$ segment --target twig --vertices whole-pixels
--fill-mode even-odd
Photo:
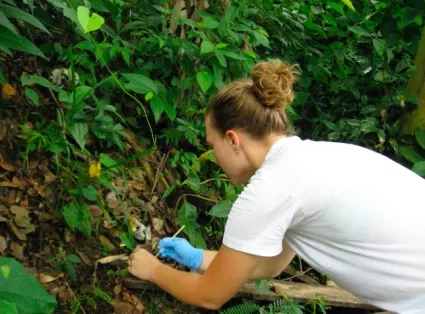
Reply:
[[[66,287],[67,285],[68,290],[71,295],[78,303],[81,310],[83,314],[87,314],[86,313],[84,309],[81,305],[81,301],[80,303],[77,297],[76,297],[68,283],[68,282],[65,281]]]
[[[185,225],[184,225],[170,238],[174,238],[184,229]],[[155,256],[156,257],[159,255],[159,251]]]

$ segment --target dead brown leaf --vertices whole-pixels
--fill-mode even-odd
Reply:
[[[99,235],[99,239],[102,244],[103,245],[110,251],[116,250],[115,249],[116,247],[109,239],[102,235]]]
[[[106,196],[106,202],[108,207],[112,209],[115,209],[118,205],[119,207],[119,201],[117,199],[116,195],[114,191],[110,191]]]
[[[37,183],[35,183],[33,187],[37,192],[38,194],[44,198],[48,198],[53,195],[53,191],[50,187],[46,186],[42,186]]]
[[[154,230],[160,234],[161,235],[165,235],[164,228],[164,220],[157,218],[153,218],[152,221],[153,226]]]
[[[96,205],[89,205],[89,209],[93,217],[98,217],[102,215],[102,210]]]
[[[43,212],[36,210],[35,212],[34,210],[34,215],[35,213],[37,217],[39,222],[43,222],[52,220],[53,219],[52,214],[44,212]]]
[[[31,160],[29,163],[29,166],[28,166],[30,170],[32,170],[38,167],[39,163],[40,162],[36,159],[33,159],[35,160]]]
[[[114,303],[114,307],[115,313],[120,314],[131,314],[133,313],[134,305],[133,305],[130,303],[117,298],[115,298]]]
[[[0,236],[0,254],[3,255],[4,255],[4,252],[7,248],[7,244],[5,238],[2,236]]]
[[[133,307],[132,311],[130,313],[136,314],[143,313],[145,309],[144,305],[141,302],[134,294],[130,293],[124,291],[123,293],[122,291],[122,299],[127,302],[131,304]]]
[[[71,301],[72,297],[72,295],[70,291],[63,291],[58,294],[58,296],[59,300],[65,303],[66,302],[67,302]]]
[[[21,180],[15,176],[13,176],[12,181],[12,183],[19,187],[19,188],[23,188],[21,189],[25,188],[26,184],[27,186],[26,182],[25,182]]]
[[[5,162],[4,159],[0,153],[0,167],[7,171],[15,171],[15,167],[12,165]]]
[[[9,227],[15,235],[19,240],[26,241],[27,239],[26,234],[20,231],[19,228],[16,227],[13,221],[9,220],[6,221],[6,222]]]
[[[17,188],[20,187],[16,184],[12,182],[8,181],[3,181],[1,182],[0,183],[0,187],[6,187]]]
[[[35,231],[35,227],[31,222],[29,215],[29,211],[26,208],[14,205],[10,207],[10,212],[12,212],[15,216],[14,221],[17,227],[19,227],[19,231],[20,231],[26,234],[30,233],[34,231]]]
[[[56,181],[57,178],[53,173],[49,172],[44,174],[44,183],[49,184],[55,181]]]
[[[84,253],[78,250],[76,250],[77,253],[80,257],[84,264],[88,265],[86,266],[91,266],[92,264],[92,263],[89,257]]]
[[[62,273],[57,276],[53,276],[49,274],[45,273],[40,273],[39,278],[38,278],[40,282],[41,283],[43,284],[52,282],[63,276],[63,274]]]
[[[12,250],[12,255],[17,258],[17,259],[22,261],[23,260],[25,259],[24,254],[24,247],[21,245],[15,242],[11,242],[13,243],[10,245],[11,252]]]
[[[124,260],[124,261],[128,259],[128,256],[125,254],[121,254],[119,255],[115,255],[107,256],[97,260],[96,263],[105,264],[111,263],[118,260]]]
[[[122,285],[120,284],[118,284],[114,287],[113,292],[114,290],[114,295],[116,296],[120,294],[122,289]]]

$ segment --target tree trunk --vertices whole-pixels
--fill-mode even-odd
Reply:
[[[410,78],[407,86],[406,91],[407,96],[417,100],[418,104],[414,111],[410,112],[406,112],[403,117],[401,131],[402,135],[410,134],[414,134],[415,128],[425,129],[425,27],[424,27],[414,65],[415,68]]]

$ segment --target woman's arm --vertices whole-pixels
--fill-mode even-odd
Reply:
[[[177,270],[167,265],[160,263],[152,269],[149,280],[181,301],[190,304],[210,309],[217,309],[234,296],[247,280],[251,277],[254,272],[263,261],[265,257],[261,257],[236,251],[226,247],[222,246],[211,261],[204,273],[200,274],[192,272],[186,272]],[[140,265],[137,267],[144,267]]]
[[[295,253],[289,245],[284,241],[282,242],[283,248],[282,252],[278,256],[263,258],[261,262],[250,277],[250,280],[264,279],[268,279],[273,278],[279,275],[290,263],[295,256]],[[199,270],[201,271],[205,271],[215,257],[218,251],[208,250],[204,250],[203,260]]]

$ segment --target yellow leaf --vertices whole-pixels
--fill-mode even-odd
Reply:
[[[2,98],[7,100],[11,98],[12,96],[16,95],[16,91],[14,87],[8,83],[3,86],[1,91],[2,97]]]
[[[89,167],[89,176],[96,179],[100,178],[101,172],[101,164],[99,163],[91,163]]]
[[[212,149],[209,150],[203,153],[198,157],[197,162],[194,163],[191,167],[192,172],[196,173],[199,171],[200,167],[201,164],[207,160],[211,160],[211,161],[215,162],[214,153]]]

